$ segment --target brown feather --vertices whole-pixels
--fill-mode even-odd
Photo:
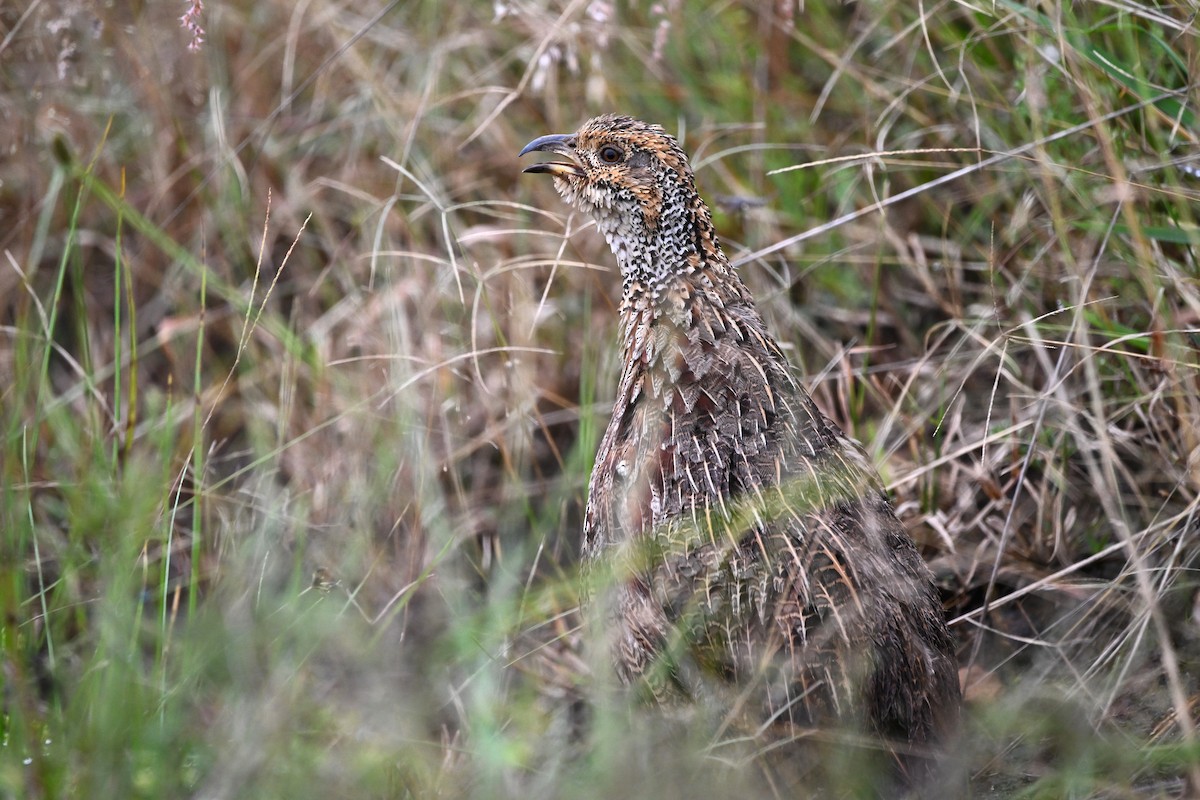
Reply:
[[[799,728],[841,721],[923,754],[944,740],[957,722],[960,700],[952,643],[926,567],[883,492],[880,479],[860,447],[823,416],[795,378],[779,346],[766,329],[749,292],[724,255],[682,150],[661,128],[624,117],[604,116],[550,147],[580,167],[554,173],[555,186],[566,199],[594,217],[622,268],[621,339],[625,357],[612,417],[599,448],[589,490],[582,549],[589,564],[616,559],[621,566],[610,602],[616,669],[626,682],[644,682],[655,697],[734,694],[750,719]],[[899,769],[925,770],[927,760],[897,755]]]

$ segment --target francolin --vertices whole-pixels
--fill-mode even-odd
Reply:
[[[662,128],[626,116],[606,115],[587,121],[576,133],[538,137],[520,152],[551,152],[562,159],[530,166],[524,172],[549,174],[563,200],[590,217],[607,240],[621,269],[620,337],[624,363],[610,421],[601,441],[590,481],[582,543],[585,565],[607,564],[615,570],[601,615],[610,633],[617,674],[627,683],[643,686],[661,700],[725,698],[729,712],[791,740],[823,727],[847,729],[877,742],[902,786],[925,781],[938,746],[958,723],[960,693],[952,642],[926,566],[884,493],[880,478],[860,446],[821,413],[794,375],[746,287],[720,247],[709,210],[698,194],[686,155]]]

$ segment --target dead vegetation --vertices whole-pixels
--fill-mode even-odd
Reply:
[[[586,479],[614,383],[616,277],[604,244],[537,182],[522,182],[515,154],[528,139],[611,109],[658,121],[682,136],[725,242],[825,412],[868,445],[935,572],[957,637],[974,718],[960,755],[980,797],[1183,797],[1198,789],[1197,494],[1200,490],[1200,303],[1194,16],[1171,4],[648,3],[207,2],[199,19],[207,38],[196,51],[177,17],[194,5],[45,2],[0,9],[0,257],[0,470],[0,657],[4,678],[0,796],[543,796],[739,794],[724,755],[634,711],[587,716],[578,703],[590,673],[576,632],[574,557]]]

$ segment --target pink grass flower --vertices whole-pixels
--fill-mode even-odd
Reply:
[[[188,9],[180,18],[181,26],[190,33],[192,37],[187,49],[194,52],[199,51],[204,42],[205,31],[199,21],[204,8],[203,0],[185,0],[188,4]]]

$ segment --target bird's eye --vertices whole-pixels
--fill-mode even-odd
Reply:
[[[602,161],[609,164],[613,164],[618,162],[622,159],[623,155],[622,151],[617,147],[610,145],[606,145],[600,149],[599,156]]]

